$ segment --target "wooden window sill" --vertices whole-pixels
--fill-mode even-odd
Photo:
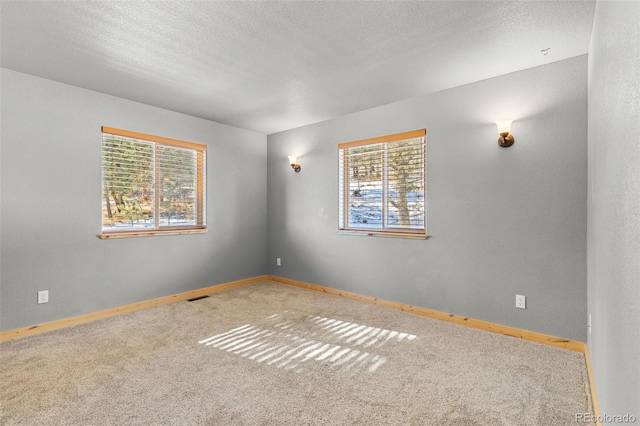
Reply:
[[[339,234],[344,235],[355,235],[362,236],[381,237],[394,238],[417,239],[425,239],[429,238],[429,234],[413,233],[382,231],[362,230],[344,229],[339,230]]]
[[[177,235],[196,234],[200,234],[207,233],[207,228],[199,228],[195,229],[180,229],[162,230],[140,231],[142,230],[134,231],[128,231],[109,233],[100,234],[97,236],[101,239],[109,239],[130,238],[143,237],[156,236]]]

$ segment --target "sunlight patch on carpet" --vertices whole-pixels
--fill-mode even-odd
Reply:
[[[297,372],[303,371],[306,366],[319,365],[341,372],[374,372],[388,361],[388,357],[376,353],[376,350],[391,343],[409,342],[416,339],[416,335],[318,316],[307,316],[303,318],[298,318],[286,311],[282,313],[270,315],[256,325],[245,324],[224,332],[199,341],[201,345],[219,349],[246,358],[255,362]]]

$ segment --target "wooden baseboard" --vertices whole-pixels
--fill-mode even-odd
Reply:
[[[266,280],[267,276],[263,275],[245,279],[216,285],[181,293],[122,306],[103,310],[82,315],[53,321],[32,326],[3,332],[0,333],[0,342],[6,341],[72,326],[96,320],[122,314],[153,307],[174,302],[193,298],[226,290],[233,288]]]
[[[599,419],[601,418],[601,413],[595,385],[595,380],[590,357],[588,347],[585,343],[584,353],[591,395],[592,404],[594,412],[594,416]],[[597,426],[602,426],[602,421],[596,421]]]
[[[549,345],[582,353],[585,351],[585,344],[582,342],[565,339],[544,334],[515,328],[493,323],[441,312],[424,308],[362,295],[354,293],[281,277],[268,275],[267,278],[272,281],[338,296],[369,303],[444,321],[450,322],[500,334]]]
[[[586,347],[584,343],[520,329],[505,326],[493,323],[441,312],[424,308],[377,298],[323,286],[271,275],[264,275],[212,286],[158,298],[86,314],[4,332],[0,332],[0,342],[58,329],[151,307],[188,299],[262,281],[269,280],[283,284],[294,286],[385,307],[484,330],[579,352],[586,353]]]

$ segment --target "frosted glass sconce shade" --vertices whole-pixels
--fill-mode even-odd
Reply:
[[[293,155],[288,155],[289,163],[295,172],[299,172],[301,170],[301,166],[298,162],[298,157]]]
[[[504,148],[509,147],[513,144],[515,139],[511,133],[510,135],[511,126],[513,119],[501,119],[496,122],[500,136],[498,140],[499,145]]]

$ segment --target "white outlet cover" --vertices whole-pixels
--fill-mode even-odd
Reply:
[[[516,306],[517,308],[526,309],[526,296],[522,295],[516,295]]]
[[[48,290],[44,290],[46,291],[38,291],[38,304],[48,303],[48,298],[49,294]]]

